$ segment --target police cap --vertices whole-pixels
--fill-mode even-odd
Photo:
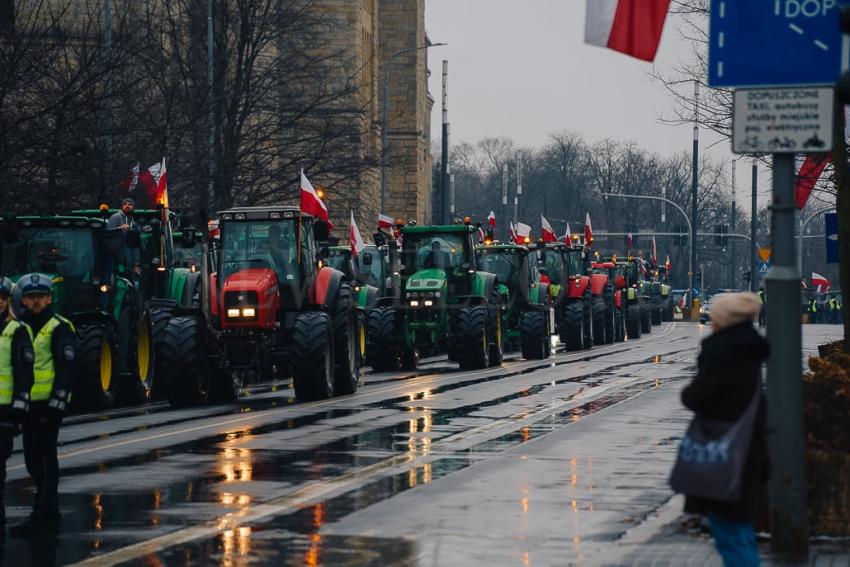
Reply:
[[[14,286],[13,282],[9,279],[4,277],[0,277],[0,297],[5,299],[9,297]]]
[[[51,294],[53,286],[53,282],[51,277],[42,273],[31,273],[23,276],[19,279],[18,284],[21,288],[22,295],[43,294]]]

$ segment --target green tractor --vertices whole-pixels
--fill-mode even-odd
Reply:
[[[369,361],[376,371],[417,368],[419,356],[447,352],[449,360],[459,363],[462,369],[478,369],[501,365],[503,352],[501,297],[496,275],[478,269],[473,244],[474,229],[466,218],[463,224],[436,226],[403,226],[400,230],[402,245],[399,269],[399,294],[378,299],[376,307],[368,311],[369,350],[374,352]]]
[[[630,258],[625,262],[618,262],[618,266],[623,270],[626,281],[625,293],[626,309],[625,323],[627,336],[631,340],[639,338],[642,334],[651,332],[651,315],[647,303],[649,291],[642,276],[643,268],[643,260],[639,258]]]
[[[384,297],[387,293],[387,264],[381,250],[376,245],[366,245],[362,252],[355,257],[348,246],[330,246],[327,262],[329,266],[344,273],[350,281],[355,282],[355,291],[357,295],[357,303],[360,308],[365,310],[373,306],[379,297]]]
[[[661,322],[668,322],[673,321],[674,315],[674,300],[672,292],[672,288],[669,284],[669,271],[667,266],[659,266],[656,271],[655,275],[656,279],[660,284],[660,302]]]
[[[124,246],[136,247],[142,245],[132,235],[105,229],[106,223],[101,217],[69,216],[7,216],[0,218],[0,273],[15,281],[22,275],[32,272],[42,272],[53,277],[53,304],[55,311],[73,322],[79,339],[79,377],[73,393],[73,403],[76,408],[99,409],[116,403],[131,404],[145,401],[150,395],[154,369],[154,355],[151,313],[145,295],[130,276],[126,266],[117,265],[115,271],[107,277],[103,277],[103,259],[108,255],[114,255]],[[16,310],[21,309],[19,292],[13,292],[13,305]]]
[[[502,328],[505,350],[521,350],[525,359],[544,359],[551,355],[551,335],[554,329],[554,313],[549,302],[548,284],[543,282],[537,266],[538,262],[538,251],[522,245],[492,243],[476,247],[476,263],[479,269],[496,275],[503,305],[502,318]]]

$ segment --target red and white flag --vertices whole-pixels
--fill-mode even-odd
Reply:
[[[517,234],[516,229],[513,222],[510,222],[509,227],[509,235],[510,241],[516,243],[518,242],[518,238]]]
[[[365,248],[365,244],[356,223],[353,211],[351,211],[351,214],[349,230],[349,237],[352,254],[356,257]]]
[[[795,203],[798,209],[802,210],[805,206],[814,188],[827,165],[832,159],[832,153],[828,154],[808,154],[801,166],[795,180]]]
[[[484,242],[485,238],[485,233],[482,226],[481,227],[480,223],[477,229],[478,241],[480,243]]]
[[[161,162],[160,173],[157,185],[156,194],[156,198],[154,202],[158,205],[163,205],[163,207],[167,209],[169,208],[169,204],[167,188],[167,171],[165,158],[163,157]]]
[[[488,223],[491,229],[496,227],[496,218],[494,212],[491,210],[488,216]]]
[[[665,263],[665,267],[669,276],[672,269],[672,264],[669,255],[668,255]]]
[[[812,272],[811,279],[813,286],[816,286],[818,293],[824,293],[829,291],[831,286],[831,282],[825,277],[817,273]]]
[[[588,212],[586,215],[586,222],[584,228],[584,234],[585,246],[590,246],[593,242],[593,237],[591,224],[591,220]]]
[[[548,221],[543,215],[541,215],[542,239],[544,243],[557,242],[557,237],[555,232]]]
[[[329,229],[333,230],[333,226],[329,218],[328,209],[302,170],[301,171],[300,204],[301,211],[305,213],[310,214],[323,221],[328,225]]]
[[[627,236],[627,250],[631,250],[633,246],[633,235],[630,231]]]
[[[162,163],[155,163],[139,173],[137,182],[145,192],[151,204],[157,204],[159,197],[158,192]]]
[[[656,240],[655,236],[653,236],[652,246],[652,250],[651,265],[654,267],[658,266],[657,265],[657,253]]]
[[[567,245],[572,246],[572,237],[569,222],[567,222],[566,231],[564,238],[564,241]]]
[[[379,229],[383,229],[390,230],[393,226],[393,218],[384,214],[378,213],[377,225]]]
[[[140,163],[137,162],[133,168],[129,171],[127,175],[124,179],[121,184],[121,188],[123,192],[128,193],[133,192],[137,186],[139,182],[140,170]]]
[[[608,48],[650,62],[654,60],[660,41],[669,6],[671,0],[586,0],[585,43]]]
[[[517,240],[516,241],[521,244],[526,243],[526,238],[530,239],[531,230],[531,226],[521,222],[517,221],[515,229],[516,233]]]

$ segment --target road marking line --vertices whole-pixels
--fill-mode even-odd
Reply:
[[[88,567],[113,565],[141,558],[172,547],[204,538],[214,537],[226,531],[235,529],[242,525],[253,523],[296,510],[311,502],[335,492],[347,491],[357,484],[398,467],[411,468],[447,457],[437,452],[446,446],[451,450],[451,445],[508,425],[516,426],[510,430],[515,430],[544,418],[570,404],[586,404],[615,390],[639,383],[639,378],[620,385],[595,388],[574,398],[538,410],[521,418],[524,412],[519,412],[508,417],[434,441],[426,454],[414,457],[408,453],[396,455],[370,465],[328,480],[317,482],[296,490],[292,493],[234,512],[229,513],[212,523],[182,529],[77,562],[71,567]],[[641,395],[643,391],[593,413],[598,413]],[[676,327],[674,323],[655,337],[660,338],[670,333]],[[542,434],[535,439],[540,439],[548,434]]]
[[[823,42],[819,40],[814,40],[814,44],[821,49],[825,51],[829,51],[829,46]]]

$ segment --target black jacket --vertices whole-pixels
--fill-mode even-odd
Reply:
[[[711,419],[730,421],[736,421],[747,407],[757,388],[761,388],[761,365],[770,353],[767,341],[755,330],[750,321],[726,328],[704,339],[698,361],[698,375],[682,392],[681,397],[683,404],[699,416]],[[754,519],[754,506],[760,490],[767,478],[767,455],[765,431],[765,400],[763,394],[754,425],[753,437],[743,475],[741,498],[736,502],[723,502],[687,497],[685,509],[688,512],[719,516],[727,522],[752,523]]]
[[[32,343],[25,327],[20,326],[13,335],[11,344],[13,383],[13,400],[23,392],[27,392],[34,381],[33,372],[33,356]],[[0,421],[7,421],[11,416],[11,404],[7,405],[0,405]],[[0,319],[0,334],[9,323],[4,319]]]
[[[53,387],[54,391],[62,389],[67,391],[71,389],[74,383],[76,374],[77,340],[74,332],[68,323],[62,321],[53,331],[51,347],[54,362],[55,376]],[[44,326],[54,315],[53,309],[49,307],[37,316],[25,311],[21,319],[31,327],[34,338]],[[38,412],[47,408],[47,402],[33,402],[30,407],[30,412]],[[29,387],[33,386],[31,381]]]

